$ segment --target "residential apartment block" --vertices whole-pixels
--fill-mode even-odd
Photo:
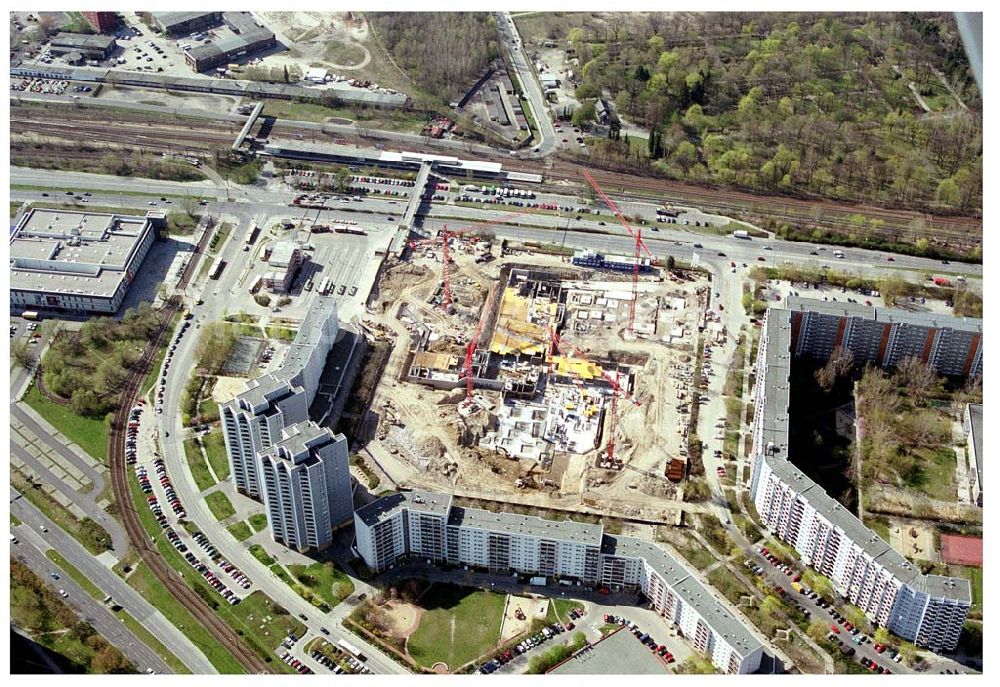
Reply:
[[[355,512],[356,545],[359,554],[372,570],[383,571],[407,556],[432,562],[467,565],[497,573],[539,575],[641,590],[663,617],[686,637],[724,673],[751,673],[759,667],[764,648],[739,619],[725,608],[687,569],[656,544],[625,537],[605,535],[602,526],[466,508],[454,505],[450,495],[414,490],[386,496]]]
[[[968,580],[924,574],[790,462],[788,452],[790,373],[793,356],[808,355],[822,359],[840,345],[852,349],[856,359],[890,366],[913,352],[940,371],[961,370],[978,374],[981,369],[981,321],[943,318],[917,325],[909,314],[789,298],[790,310],[770,309],[765,317],[757,362],[757,380],[754,392],[755,413],[752,428],[752,452],[751,495],[764,526],[794,547],[804,562],[830,578],[837,592],[864,611],[870,620],[905,639],[937,651],[954,649],[971,603],[971,592]],[[941,347],[934,343],[949,337],[969,343],[964,347]]]
[[[263,501],[257,454],[281,440],[281,431],[288,426],[308,421],[308,408],[316,395],[327,356],[333,345],[339,330],[335,298],[318,296],[310,307],[294,340],[277,370],[248,382],[244,391],[229,401],[219,404],[226,448],[234,483],[238,491],[258,501]]]
[[[311,422],[303,422],[283,428],[280,441],[260,453],[259,468],[269,526],[275,541],[300,551],[325,549],[333,542],[333,529],[352,520],[353,504],[347,440],[342,434],[334,435],[329,429],[321,428]]]

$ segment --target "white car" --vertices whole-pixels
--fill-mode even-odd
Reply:
[[[61,596],[64,598],[68,598],[69,595],[68,594],[65,590],[61,589],[59,591],[60,596]]]

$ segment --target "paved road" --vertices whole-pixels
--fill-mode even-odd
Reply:
[[[142,672],[151,669],[159,674],[171,672],[164,661],[116,618],[112,612],[100,602],[95,600],[62,569],[45,556],[44,551],[50,548],[43,542],[29,541],[22,531],[17,532],[21,543],[13,546],[11,554],[31,569],[55,592],[64,591],[70,596],[62,600],[111,644],[117,648]],[[55,581],[50,575],[50,571],[56,571],[61,578]]]
[[[548,155],[555,150],[557,139],[543,90],[535,74],[529,58],[525,55],[524,45],[508,12],[497,12],[497,19],[500,37],[507,45],[511,57],[511,61],[522,87],[537,126],[538,141],[533,149],[533,154],[540,157]]]
[[[41,513],[36,507],[11,489],[11,511],[23,523],[10,529],[20,540],[42,551],[54,548],[101,590],[113,596],[114,600],[141,623],[196,674],[208,674],[217,672],[198,647],[194,644],[136,591],[110,569],[95,558],[74,539]],[[81,589],[78,594],[73,594],[75,599],[91,598]],[[61,581],[72,582],[66,574]],[[40,532],[43,524],[49,532]],[[49,562],[49,569],[55,565]]]

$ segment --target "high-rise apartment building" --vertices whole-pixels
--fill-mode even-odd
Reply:
[[[981,321],[933,316],[916,318],[903,312],[789,298],[789,309],[768,309],[762,330],[753,399],[751,496],[764,526],[795,548],[804,562],[831,579],[837,592],[861,609],[873,623],[886,628],[905,639],[935,650],[954,650],[971,603],[971,590],[968,580],[924,574],[789,461],[789,420],[790,374],[793,357],[806,355],[822,359],[838,347],[851,349],[856,360],[894,366],[904,358],[914,355],[944,374],[981,374]]]
[[[383,571],[407,556],[432,562],[467,565],[497,573],[541,575],[640,590],[662,616],[725,673],[749,673],[759,668],[763,647],[738,617],[726,609],[689,571],[658,545],[626,537],[605,536],[602,526],[568,521],[561,521],[454,506],[450,495],[415,490],[386,496],[371,503],[355,512],[356,550],[372,570]]]
[[[280,440],[259,453],[259,471],[270,530],[275,541],[300,551],[325,549],[333,542],[333,529],[352,520],[353,504],[347,440],[342,434],[334,435],[329,429],[321,428],[311,422],[302,422],[282,429]]]
[[[220,404],[220,416],[223,424],[225,444],[235,485],[238,491],[259,501],[263,499],[256,455],[281,439],[282,428],[309,420],[308,409],[316,395],[327,356],[333,345],[339,330],[335,298],[317,297],[308,311],[294,340],[277,370],[248,382],[244,391],[229,401]]]

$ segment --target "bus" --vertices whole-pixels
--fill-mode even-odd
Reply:
[[[254,243],[257,234],[258,228],[256,224],[251,224],[250,228],[245,241],[245,245],[248,247]]]
[[[40,318],[38,311],[24,311],[22,314],[22,318],[27,320],[38,321]]]
[[[330,286],[330,279],[325,277],[321,284],[319,290],[319,295],[325,295],[328,293]]]
[[[218,280],[220,277],[227,264],[225,260],[221,260],[217,262],[210,273],[209,278],[213,280]]]
[[[359,660],[366,660],[359,649],[343,639],[337,642],[337,647],[347,653],[353,656]]]

